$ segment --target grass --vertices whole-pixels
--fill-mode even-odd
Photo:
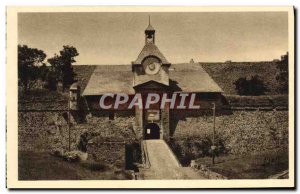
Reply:
[[[235,107],[235,106],[240,107],[266,107],[266,106],[270,107],[274,106],[273,107],[283,106],[286,107],[288,106],[288,95],[269,95],[253,96],[249,96],[231,95],[226,95],[224,96],[229,105]]]
[[[206,71],[223,90],[225,94],[237,94],[234,83],[237,79],[241,77],[245,77],[250,78],[251,76],[258,75],[261,80],[262,80],[269,90],[268,94],[278,94],[278,80],[277,82],[276,77],[278,70],[276,67],[276,63],[272,62],[233,62],[231,63],[201,63],[202,66]]]
[[[19,174],[19,180],[124,180],[131,179],[130,175],[122,169],[102,164],[89,161],[83,162],[77,162],[71,163],[63,160],[63,159],[53,156],[48,153],[44,152],[19,152],[18,168]]]
[[[273,153],[268,152],[256,154],[242,155],[237,156],[233,155],[217,157],[213,166],[212,159],[208,157],[196,159],[196,163],[203,164],[207,167],[213,171],[223,175],[231,179],[263,179],[267,178],[272,175],[276,174],[280,172],[288,169],[288,152],[278,151],[280,152],[271,152]]]

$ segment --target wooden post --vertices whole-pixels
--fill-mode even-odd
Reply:
[[[213,109],[212,107],[213,111],[213,130],[212,145],[212,150],[211,148],[212,152],[212,163],[215,164],[215,110],[216,108],[215,103],[211,103],[213,104]]]

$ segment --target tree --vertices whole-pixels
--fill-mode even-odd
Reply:
[[[40,66],[44,66],[46,65],[42,62],[46,59],[46,55],[43,51],[36,48],[30,48],[26,45],[18,45],[18,76],[19,86],[24,90],[22,91],[27,92],[34,84],[38,78],[41,78],[40,69],[41,71]]]
[[[240,78],[234,82],[235,86],[236,86],[235,88],[238,94],[241,95],[249,95],[256,96],[265,94],[266,91],[268,91],[264,84],[265,83],[261,80],[259,78],[256,74],[255,76],[252,76],[250,80],[249,80],[244,77]]]
[[[46,81],[47,75],[49,71],[49,67],[45,66],[47,65],[43,63],[39,68],[39,72],[38,70],[39,74],[39,78],[43,81]]]
[[[242,77],[243,78],[240,78],[234,82],[235,86],[235,88],[238,94],[241,95],[246,95],[248,91],[247,90],[248,86],[248,82],[246,78]]]
[[[76,62],[74,58],[79,55],[76,48],[72,46],[70,46],[66,45],[68,46],[63,46],[63,48],[60,52],[60,55],[54,54],[56,55],[52,58],[48,59],[48,62],[52,65],[53,69],[57,77],[57,81],[62,81],[64,89],[70,85],[74,82],[74,74],[72,66],[72,63]]]
[[[45,78],[46,83],[45,88],[51,90],[55,91],[57,88],[57,74],[53,71],[48,71]]]
[[[50,63],[52,67],[51,70],[51,76],[55,76],[57,82],[58,81],[62,81],[63,79],[62,67],[64,64],[62,62],[61,57],[56,54],[55,53],[54,57],[47,59],[48,63]]]
[[[259,75],[255,75],[254,77],[253,75],[249,81],[248,89],[249,91],[247,92],[251,95],[256,96],[265,94],[266,91],[268,91],[266,87],[265,86],[264,82],[257,76]]]
[[[276,79],[279,83],[279,89],[278,87],[279,92],[284,93],[288,93],[288,52],[287,54],[282,56],[280,61],[278,62],[277,63],[277,68],[279,71],[279,72],[276,77]]]

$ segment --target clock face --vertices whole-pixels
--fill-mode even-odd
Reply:
[[[146,68],[146,73],[149,74],[153,75],[158,73],[160,69],[160,64],[156,62],[151,62],[153,63],[148,64]]]
[[[146,73],[150,75],[152,75],[156,74],[160,71],[161,65],[160,61],[156,58],[154,57],[150,57],[148,58],[143,62],[143,66]]]
[[[158,65],[154,62],[155,63],[150,63],[148,66],[149,70],[154,71],[156,66]]]

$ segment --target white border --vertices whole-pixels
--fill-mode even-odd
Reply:
[[[294,69],[292,65],[294,61],[294,20],[292,7],[128,7],[130,6],[114,7],[109,6],[101,7],[94,7],[67,6],[63,7],[9,7],[7,14],[7,57],[7,69],[6,73],[7,77],[7,137],[7,171],[9,172],[7,176],[7,184],[9,188],[86,188],[238,188],[242,187],[246,188],[271,187],[290,187],[294,186],[294,174],[293,170],[294,162],[294,132],[293,128],[294,122],[294,85],[290,83],[294,83]],[[17,12],[49,12],[53,11],[92,12],[98,11],[107,12],[117,11],[128,12],[179,12],[177,11],[185,12],[204,11],[208,12],[249,11],[253,12],[258,11],[276,11],[285,11],[289,12],[289,62],[290,74],[289,119],[289,125],[290,129],[289,134],[290,158],[289,162],[290,168],[290,178],[286,180],[165,180],[149,181],[151,180],[135,181],[130,180],[122,181],[110,181],[106,180],[84,181],[17,181],[17,161],[18,157],[17,148],[17,89],[17,40]]]

